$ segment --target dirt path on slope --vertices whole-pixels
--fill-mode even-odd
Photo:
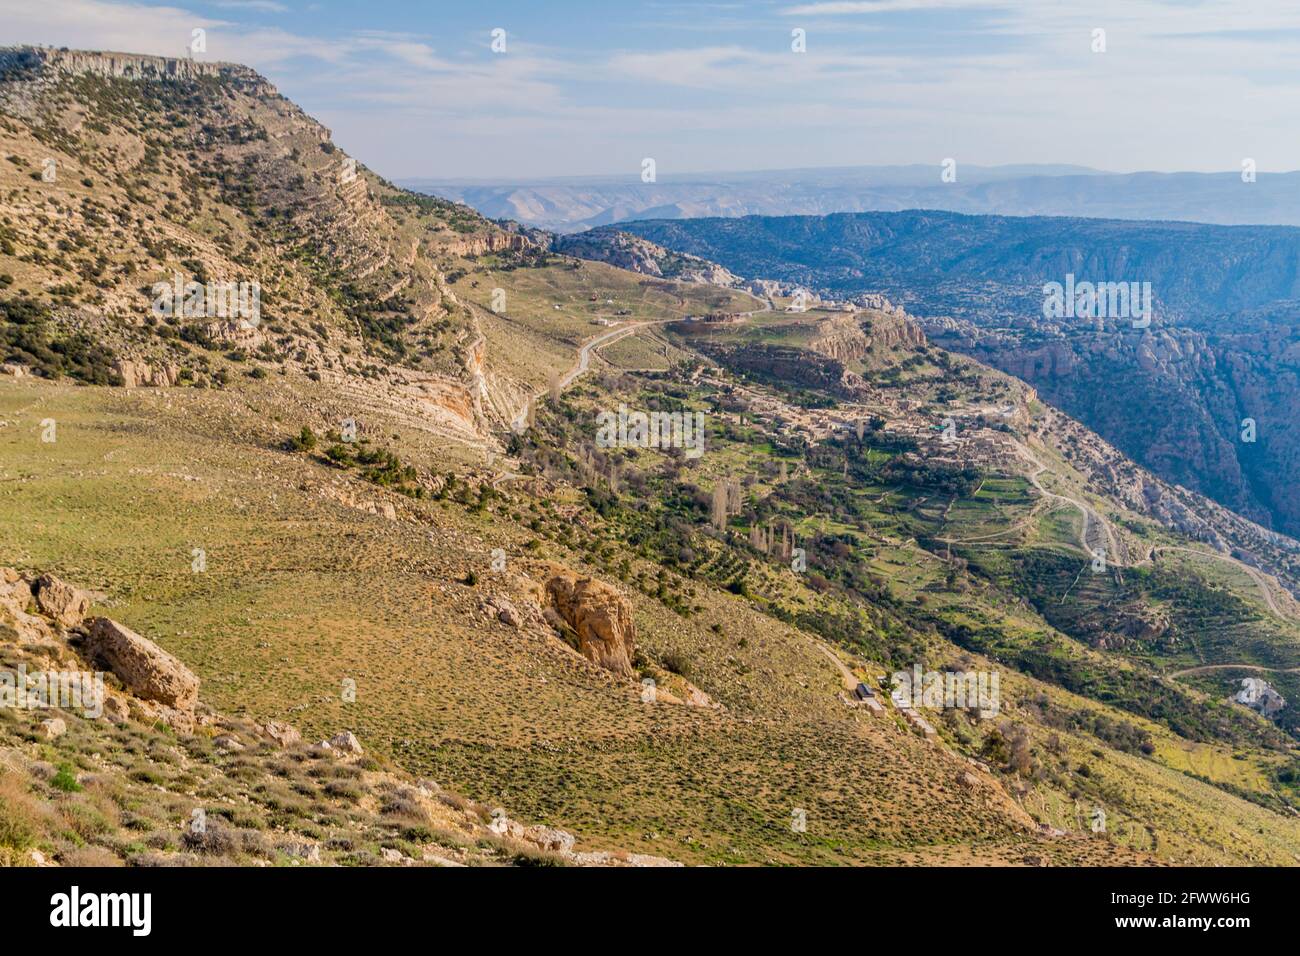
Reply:
[[[1167,675],[1172,678],[1202,674],[1222,670],[1231,670],[1235,669],[1271,673],[1300,673],[1300,667],[1290,668],[1275,668],[1243,663],[1229,663],[1225,664],[1204,665],[1173,672]]]
[[[1230,556],[1186,547],[1172,546],[1156,546],[1151,549],[1150,559],[1154,564],[1154,556],[1160,551],[1183,552],[1226,562],[1235,565],[1245,572],[1256,584],[1266,604],[1275,615],[1286,620],[1290,618],[1278,605],[1266,577],[1258,570]]]
[[[842,676],[845,690],[854,691],[860,681],[848,666],[828,647],[820,642],[814,641],[815,646],[821,651],[836,665]]]
[[[668,319],[648,320],[617,327],[588,340],[579,349],[573,366],[560,378],[559,385],[561,391],[570,387],[575,380],[590,370],[591,358],[595,350],[613,343],[644,328],[681,321],[678,317]],[[541,389],[527,399],[522,409],[512,422],[512,427],[517,431],[521,431],[525,428],[533,403],[549,393],[549,389]]]

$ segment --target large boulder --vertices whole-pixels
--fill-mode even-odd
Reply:
[[[0,639],[13,640],[20,644],[55,644],[59,640],[54,629],[46,618],[27,613],[34,600],[31,584],[12,568],[0,568]]]
[[[635,630],[630,603],[612,587],[600,581],[565,570],[560,570],[551,575],[545,583],[545,598],[561,619],[576,634],[579,652],[600,666],[620,676],[633,677],[634,673],[631,661],[635,650]]]
[[[300,743],[302,739],[301,734],[297,729],[287,723],[275,720],[269,720],[262,728],[263,733],[282,748],[287,748]]]
[[[36,580],[33,590],[41,612],[67,628],[77,627],[82,623],[90,604],[89,595],[52,575],[46,573]]]
[[[524,828],[522,838],[545,850],[566,855],[573,853],[575,838],[566,831],[542,825],[532,825]]]
[[[487,605],[500,622],[514,628],[520,628],[523,624],[523,619],[520,613],[509,599],[501,595],[496,595],[488,599]]]
[[[158,702],[181,711],[192,711],[197,702],[200,680],[179,661],[150,641],[111,619],[100,617],[87,621],[88,635],[86,650],[94,658],[102,662],[117,675],[127,689],[139,698]]]
[[[341,754],[361,755],[364,751],[357,737],[350,731],[344,731],[322,742],[318,745],[321,749]]]

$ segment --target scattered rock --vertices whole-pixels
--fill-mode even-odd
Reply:
[[[320,844],[306,842],[300,843],[289,843],[283,844],[278,848],[288,856],[312,864],[317,864],[321,862]]]
[[[283,748],[287,748],[300,743],[302,739],[301,734],[297,729],[287,723],[275,720],[271,720],[261,727],[266,736]]]
[[[40,734],[44,740],[53,740],[63,735],[67,730],[65,721],[60,718],[50,718],[40,722]]]
[[[628,858],[629,865],[636,867],[682,867],[685,865],[680,862],[657,856],[642,854],[630,854]]]
[[[85,647],[91,656],[104,662],[131,692],[142,699],[156,701],[181,711],[192,711],[197,702],[200,680],[175,658],[150,641],[111,619],[100,617],[88,621],[89,636]]]
[[[584,851],[573,854],[572,859],[578,866],[611,866],[616,865],[618,861],[614,854],[607,851]]]
[[[535,825],[524,828],[522,838],[527,841],[532,843],[543,849],[567,855],[572,853],[575,843],[575,838],[568,832],[554,828],[541,825]]]
[[[38,578],[33,589],[37,603],[42,613],[67,628],[77,627],[82,623],[90,604],[89,595],[52,575],[46,574]]]
[[[422,856],[423,861],[427,863],[431,863],[438,866],[449,867],[465,867],[465,864],[431,852],[425,851]]]
[[[489,606],[497,612],[497,617],[500,622],[516,629],[521,627],[523,623],[522,615],[508,599],[502,596],[494,596],[488,600]]]
[[[243,743],[235,736],[229,734],[225,734],[214,738],[213,745],[219,749],[225,750],[231,752],[238,752],[246,749]]]
[[[328,750],[345,753],[359,755],[363,753],[363,749],[356,736],[351,731],[344,731],[326,741],[322,741],[320,746]]]

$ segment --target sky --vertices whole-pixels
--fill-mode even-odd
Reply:
[[[206,49],[195,58],[246,63],[331,129],[337,144],[388,179],[469,177],[521,181],[560,176],[639,175],[643,159],[653,157],[660,181],[682,172],[920,163],[1072,163],[1114,171],[1237,171],[1248,157],[1264,172],[1300,169],[1300,3],[1295,0],[786,0],[729,3],[621,0],[431,0],[223,0],[153,3],[143,0],[0,0],[0,44],[28,43],[167,55],[183,55],[196,28],[205,31]]]

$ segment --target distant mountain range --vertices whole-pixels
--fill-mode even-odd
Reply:
[[[1255,182],[1244,182],[1240,170],[1217,173],[1112,173],[1071,165],[956,166],[956,182],[942,182],[940,164],[844,167],[660,176],[656,183],[642,183],[639,176],[571,178],[511,182],[426,179],[403,180],[405,187],[467,204],[492,218],[509,219],[563,233],[636,219],[671,219],[757,215],[826,215],[830,213],[924,209],[976,214],[1062,216],[1135,220],[1178,220],[1220,224],[1300,225],[1300,172],[1259,173]]]
[[[1150,282],[1153,289],[1157,325],[1181,325],[1209,329],[1265,327],[1296,314],[1300,301],[1300,229],[1274,226],[1238,226],[1057,217],[980,216],[917,210],[895,213],[863,213],[808,216],[641,220],[589,231],[568,242],[631,233],[672,250],[715,262],[742,277],[778,279],[837,297],[879,291],[925,316],[944,315],[967,319],[981,326],[1001,326],[1022,316],[1041,326],[1044,283],[1065,281],[1068,274],[1095,282]]]

